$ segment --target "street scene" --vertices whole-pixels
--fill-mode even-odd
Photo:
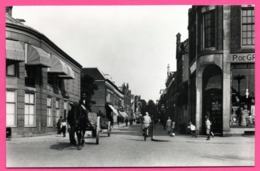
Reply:
[[[111,168],[138,167],[255,167],[255,15],[255,6],[249,5],[217,5],[113,6],[6,6],[6,13],[6,87],[6,168],[88,168],[107,167]]]

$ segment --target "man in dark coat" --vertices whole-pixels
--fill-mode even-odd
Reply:
[[[76,103],[72,104],[71,102],[70,104],[71,108],[68,113],[67,121],[69,126],[69,136],[70,144],[75,145],[76,145],[75,132],[75,128],[76,124],[74,119],[75,115],[74,117],[75,106],[79,105]]]

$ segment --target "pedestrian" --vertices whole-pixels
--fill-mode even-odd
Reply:
[[[61,132],[63,133],[63,137],[66,137],[66,125],[67,127],[66,121],[64,118],[61,122]]]
[[[205,120],[206,129],[207,139],[205,140],[210,140],[211,128],[211,123],[208,116],[205,116],[206,122]]]
[[[74,103],[74,105],[71,101],[71,103],[69,103],[71,108],[70,109],[68,113],[67,121],[68,123],[68,128],[69,136],[70,144],[75,145],[76,145],[75,132],[75,121],[74,119],[75,115],[74,110],[75,112],[75,106],[77,106],[77,103]]]
[[[125,121],[126,126],[128,126],[128,116],[127,118],[126,116]]]
[[[172,126],[172,120],[170,118],[169,116],[166,122],[166,128],[169,136],[171,134]]]
[[[61,132],[61,127],[62,117],[61,115],[57,122],[57,134],[60,134]]]
[[[196,132],[196,128],[194,124],[193,126],[193,124],[190,120],[189,124],[188,129],[189,127],[192,137],[198,138],[197,137]]]
[[[118,114],[117,119],[117,124],[119,128],[120,122],[120,116]]]

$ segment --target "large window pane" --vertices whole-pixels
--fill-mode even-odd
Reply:
[[[15,116],[13,115],[9,115],[9,113],[6,117],[6,125],[9,126],[15,126]]]
[[[15,114],[15,104],[6,104],[6,113],[9,114]]]
[[[6,94],[6,102],[15,102],[15,92],[7,91]]]

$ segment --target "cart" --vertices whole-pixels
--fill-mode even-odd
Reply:
[[[92,126],[94,127],[94,130],[96,135],[95,139],[96,137],[96,144],[99,144],[99,141],[100,133],[104,132],[107,133],[108,137],[110,137],[111,131],[111,122],[106,119],[108,118],[104,117],[101,117],[96,114],[98,113],[90,112],[88,113],[88,117]],[[85,131],[92,131],[92,129],[88,129]],[[92,137],[94,137],[93,134]]]

